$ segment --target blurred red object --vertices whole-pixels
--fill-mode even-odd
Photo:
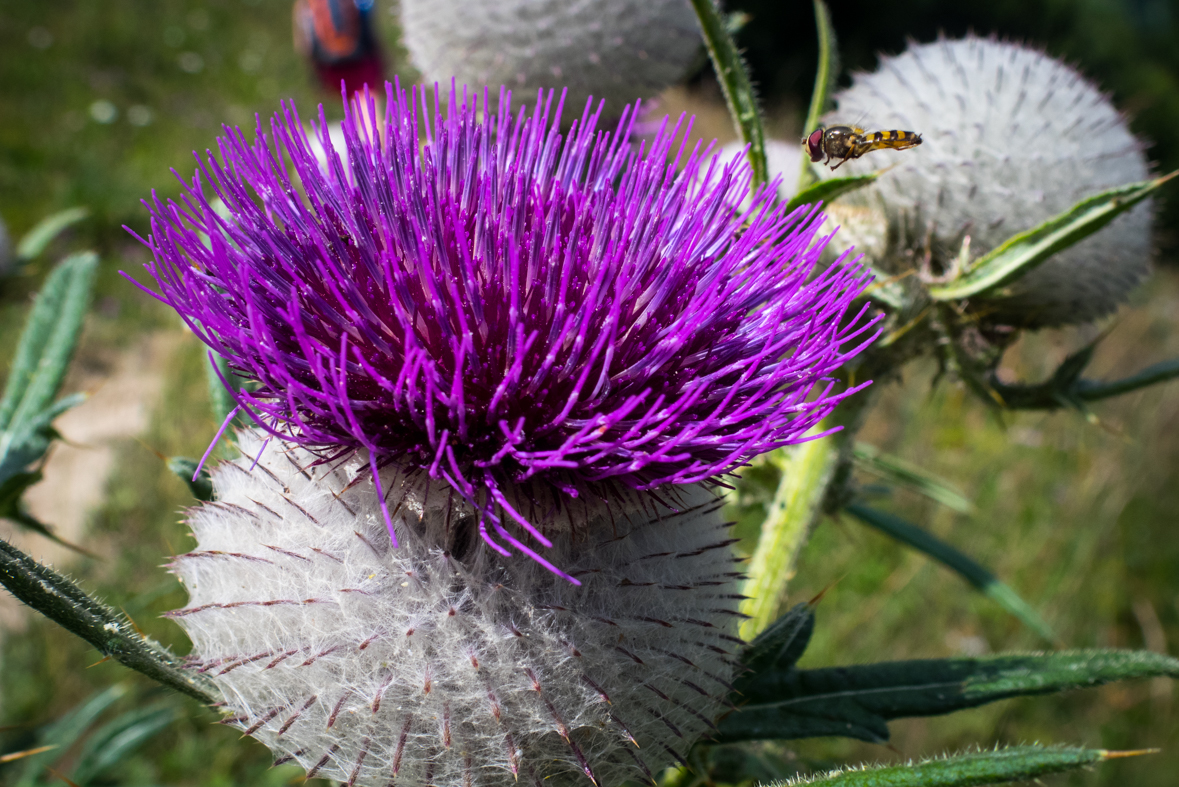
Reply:
[[[296,48],[311,60],[321,85],[330,92],[337,93],[342,81],[349,96],[367,87],[379,96],[384,80],[384,68],[380,48],[374,35],[371,17],[374,0],[296,0],[293,9],[293,23]]]

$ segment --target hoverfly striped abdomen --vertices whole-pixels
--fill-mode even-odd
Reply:
[[[904,150],[921,144],[922,138],[920,134],[911,131],[897,130],[883,130],[872,132],[866,132],[862,129],[850,126],[833,126],[825,129],[821,126],[802,141],[813,163],[825,159],[833,171],[848,160],[858,158],[871,151],[881,149]],[[839,161],[831,166],[834,160]]]

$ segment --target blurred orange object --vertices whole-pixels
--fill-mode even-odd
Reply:
[[[296,0],[293,7],[293,24],[296,49],[311,59],[321,86],[333,93],[338,92],[342,81],[349,96],[368,87],[373,93],[380,94],[384,79],[384,71],[380,48],[373,31],[372,14],[373,0]]]

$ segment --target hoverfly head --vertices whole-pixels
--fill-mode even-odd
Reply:
[[[825,131],[824,127],[819,127],[807,137],[803,141],[812,162],[817,162],[823,159],[825,154],[822,148],[822,142]]]

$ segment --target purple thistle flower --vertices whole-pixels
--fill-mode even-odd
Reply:
[[[544,530],[568,499],[587,493],[608,500],[612,484],[637,490],[714,480],[770,449],[796,443],[851,391],[834,393],[831,375],[867,342],[846,351],[842,345],[863,337],[871,324],[846,313],[871,277],[845,259],[818,272],[815,266],[828,238],[815,239],[822,217],[808,206],[788,213],[764,187],[744,211],[735,211],[748,190],[748,174],[737,164],[717,165],[712,146],[687,148],[685,122],[663,125],[648,143],[632,147],[626,116],[613,134],[598,132],[590,106],[563,136],[549,97],[513,116],[506,94],[496,103],[452,91],[446,113],[420,93],[389,85],[383,128],[353,104],[343,124],[347,150],[333,150],[321,108],[316,134],[328,157],[321,167],[293,105],[285,105],[251,145],[237,128],[218,139],[220,161],[209,152],[179,203],[152,198],[149,270],[162,290],[156,296],[174,308],[202,340],[256,386],[236,398],[270,434],[307,446],[329,462],[364,449],[379,493],[378,469],[389,464],[442,479],[482,513],[482,537],[503,555],[515,548],[548,565],[522,538],[550,546]],[[215,193],[231,214],[223,219],[209,205]]]

